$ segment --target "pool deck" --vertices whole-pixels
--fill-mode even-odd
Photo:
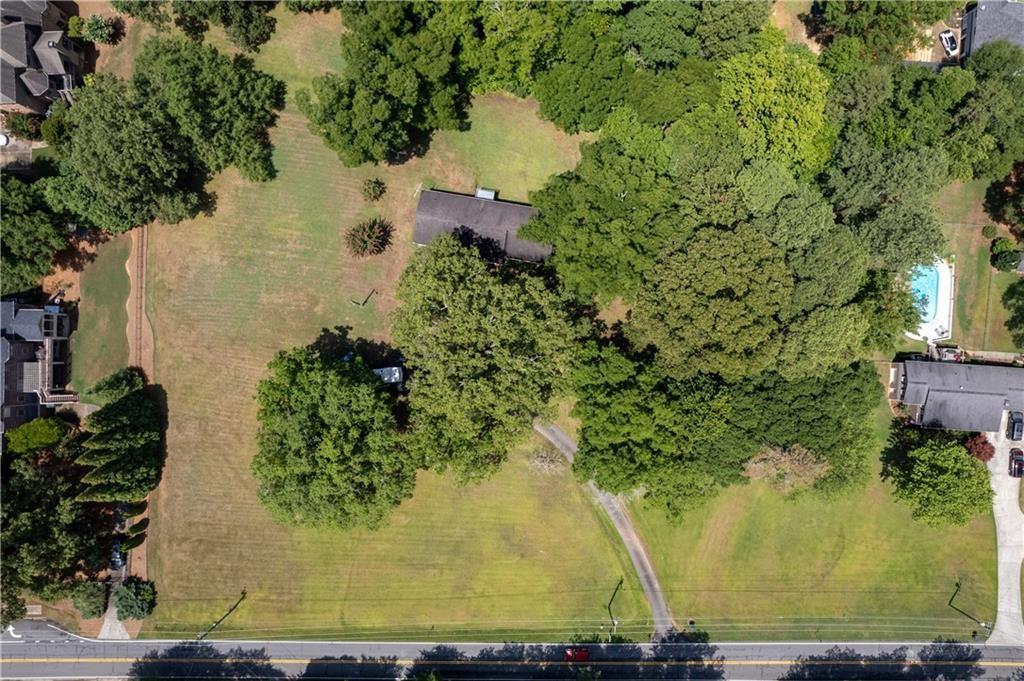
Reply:
[[[947,340],[952,336],[954,282],[955,278],[955,265],[940,258],[934,264],[938,272],[938,286],[936,314],[932,320],[921,324],[914,333],[909,331],[905,334],[912,339],[932,343]]]

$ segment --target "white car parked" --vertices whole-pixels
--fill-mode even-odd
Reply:
[[[959,53],[959,46],[955,35],[953,31],[948,29],[939,34],[939,40],[945,52],[948,57],[956,57]]]

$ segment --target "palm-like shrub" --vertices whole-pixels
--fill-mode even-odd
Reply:
[[[374,218],[359,223],[348,229],[345,236],[346,244],[350,253],[354,256],[361,257],[380,254],[387,250],[391,243],[393,227],[390,222],[381,218]]]

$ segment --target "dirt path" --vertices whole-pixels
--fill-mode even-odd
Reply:
[[[132,246],[126,265],[130,280],[131,288],[126,305],[128,317],[127,334],[129,349],[129,365],[141,367],[150,381],[154,383],[154,340],[151,326],[145,312],[148,227],[134,229],[131,234]]]
[[[677,628],[660,584],[643,544],[622,501],[619,497],[600,490],[594,482],[590,481],[587,485],[592,495],[605,511],[622,540],[629,555],[642,586],[650,607],[654,623],[653,639],[657,640]],[[565,457],[572,463],[577,447],[576,443],[557,426],[534,423],[534,430],[562,452]]]
[[[126,331],[129,349],[129,365],[140,367],[145,373],[150,382],[155,382],[154,363],[154,338],[151,325],[146,314],[146,287],[148,227],[144,226],[131,231],[132,247],[126,264],[131,286],[129,295],[126,305],[128,320]],[[126,573],[143,579],[148,579],[147,541],[129,552]],[[148,509],[144,513],[133,518],[133,522],[139,522],[148,517]],[[129,633],[137,634],[138,624],[133,622],[136,626],[129,626]],[[151,493],[148,498],[148,503],[153,503],[155,494]]]

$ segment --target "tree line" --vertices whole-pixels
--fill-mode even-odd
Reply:
[[[123,552],[138,546],[145,540],[146,520],[126,524],[145,510],[144,498],[158,484],[163,464],[163,418],[160,403],[138,369],[126,368],[98,382],[90,391],[103,406],[85,418],[80,428],[54,417],[37,418],[5,433],[6,447],[0,462],[2,473],[3,577],[2,626],[24,615],[24,591],[50,602],[70,597],[84,618],[100,617],[106,609],[108,586],[101,578],[109,566],[115,541]],[[141,618],[153,607],[153,584],[137,580],[128,582],[113,593],[121,617]]]

